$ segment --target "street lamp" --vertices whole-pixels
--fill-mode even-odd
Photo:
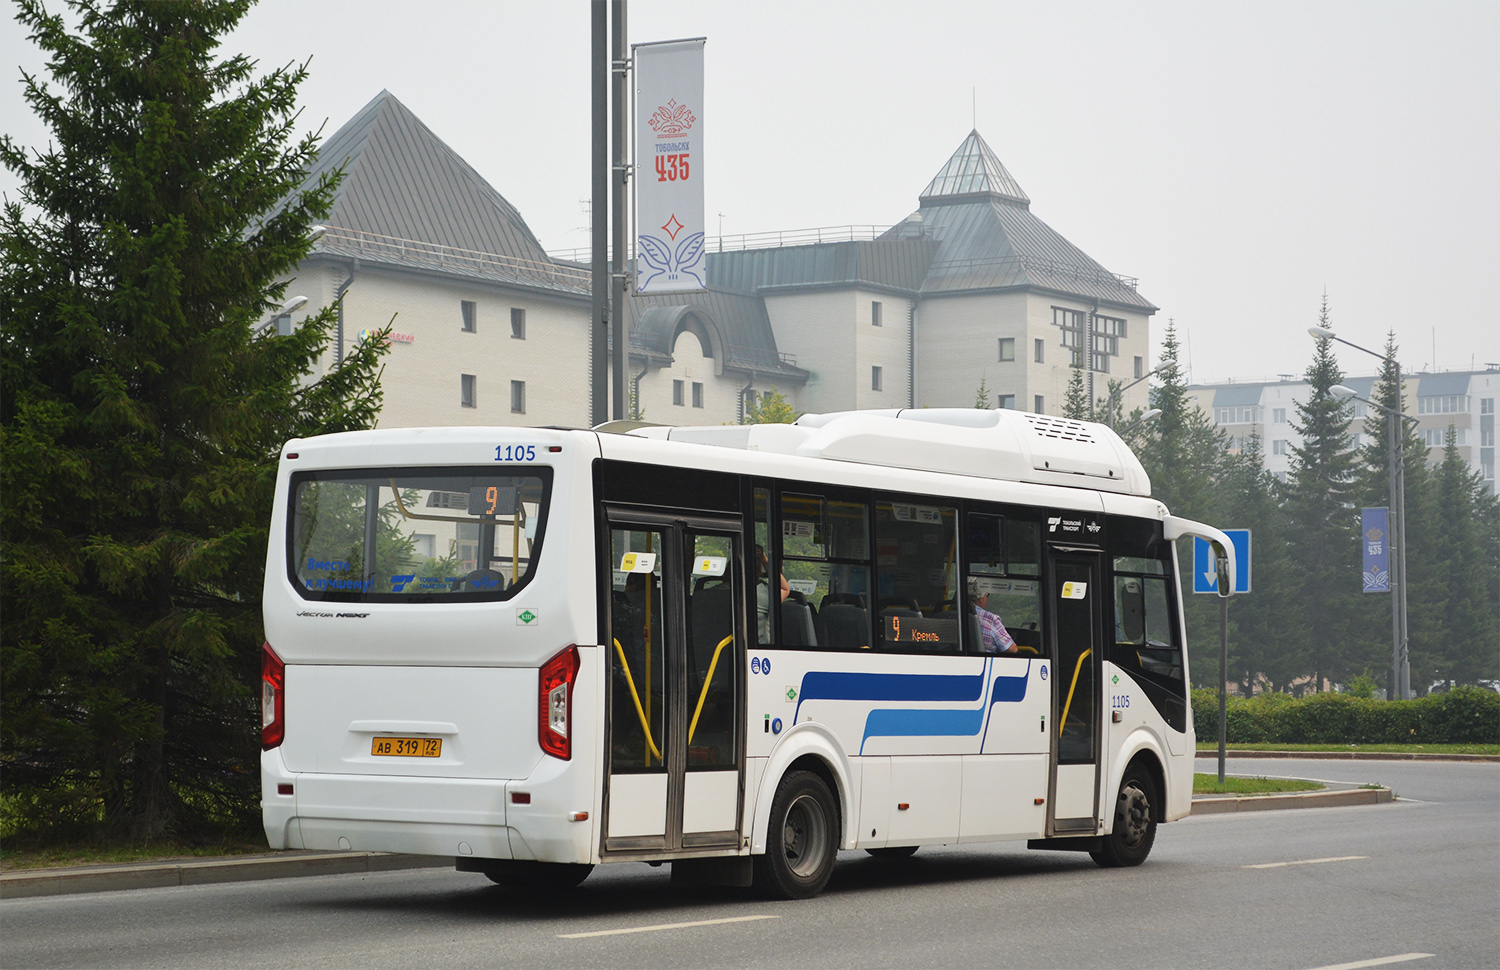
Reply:
[[[1116,398],[1122,396],[1125,391],[1144,381],[1165,371],[1169,368],[1169,364],[1163,363],[1142,376],[1118,388],[1108,396],[1106,403],[1106,424],[1113,429],[1113,405]],[[1141,421],[1148,420],[1144,416]]]
[[[1392,570],[1392,674],[1389,695],[1392,699],[1411,699],[1406,591],[1406,535],[1404,513],[1404,437],[1401,423],[1409,421],[1415,424],[1415,419],[1378,403],[1359,398],[1366,403],[1385,411],[1389,417],[1390,439],[1389,497],[1395,522]],[[1398,400],[1403,396],[1399,363],[1394,356],[1376,352],[1337,336],[1328,328],[1313,325],[1307,331],[1313,338],[1334,340],[1390,363],[1394,369]],[[1343,385],[1336,385],[1329,391],[1340,398],[1357,398],[1356,392]]]
[[[1147,423],[1160,417],[1163,412],[1161,408],[1152,408],[1143,413],[1141,417],[1118,433],[1122,438],[1130,434]]]

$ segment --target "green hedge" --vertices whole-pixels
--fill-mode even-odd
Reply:
[[[1267,693],[1248,699],[1232,696],[1226,702],[1226,740],[1231,743],[1352,744],[1422,743],[1427,744],[1500,743],[1500,693],[1477,687],[1458,687],[1453,690],[1408,701],[1389,701],[1358,698],[1336,693],[1321,693],[1298,699],[1284,693]],[[1214,690],[1200,689],[1192,691],[1195,726],[1200,741],[1218,737],[1218,696]]]

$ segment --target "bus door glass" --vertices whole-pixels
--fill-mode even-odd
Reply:
[[[741,790],[740,677],[744,639],[742,552],[737,523],[652,517],[635,521],[610,518],[611,677],[606,851],[664,850],[738,844]]]
[[[1101,560],[1098,554],[1071,550],[1052,552],[1048,600],[1055,662],[1053,669],[1053,720],[1055,735],[1051,825],[1053,834],[1094,832],[1097,814],[1101,649]]]

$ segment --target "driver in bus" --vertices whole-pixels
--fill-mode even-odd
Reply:
[[[1013,654],[1018,652],[1017,645],[1007,630],[1001,616],[987,610],[989,592],[980,593],[977,583],[971,581],[969,590],[971,604],[979,620],[982,643],[981,650],[985,653],[1004,653]]]

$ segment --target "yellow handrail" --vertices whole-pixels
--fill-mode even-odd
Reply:
[[[712,657],[707,676],[704,681],[693,717],[690,724],[688,743],[691,744],[700,715],[705,702],[707,693],[713,677],[719,657],[724,647],[731,643],[734,638],[732,633],[718,644]]]
[[[621,664],[627,679],[627,684],[630,690],[637,714],[644,732],[645,739],[651,752],[660,761],[664,760],[655,743],[632,676],[622,647],[618,639],[614,639],[613,643],[616,649]]]
[[[1080,655],[1076,665],[1059,728],[1060,737],[1065,726],[1083,662],[1092,654],[1092,647]]]

